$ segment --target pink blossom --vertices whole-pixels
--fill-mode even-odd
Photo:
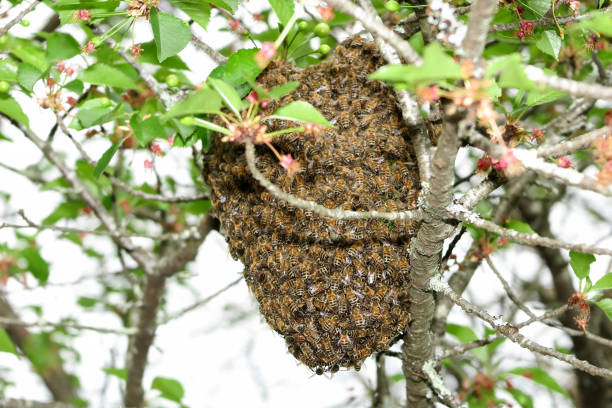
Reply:
[[[130,53],[136,58],[140,57],[140,55],[143,50],[141,47],[141,44],[135,44],[137,45],[132,45],[130,48]]]
[[[333,19],[335,15],[334,14],[333,7],[331,6],[324,6],[322,5],[317,7],[317,10],[321,16],[322,21],[328,21]]]
[[[90,40],[88,43],[81,48],[83,52],[83,53],[87,54],[95,51],[96,49],[96,44],[92,41]]]
[[[73,68],[71,67],[66,67],[64,71],[67,76],[72,76],[74,73],[75,72]]]
[[[257,21],[262,21],[264,20],[264,16],[262,14],[258,13],[254,13],[253,16],[253,18]]]
[[[153,166],[153,161],[151,160],[145,159],[144,162],[144,168],[147,170],[152,170]]]
[[[62,62],[58,63],[58,64],[56,68],[57,72],[61,72],[60,73],[64,71],[65,69],[65,67],[63,63]]]
[[[240,25],[239,21],[232,19],[229,20],[229,25],[231,29],[235,31],[239,29]]]
[[[89,10],[77,10],[72,13],[72,21],[75,22],[81,21],[90,22],[91,20],[91,11]]]
[[[156,156],[160,156],[163,154],[161,149],[160,145],[156,144],[152,144],[151,146],[151,150]]]
[[[558,166],[564,168],[568,168],[572,167],[572,162],[565,156],[558,158],[557,161]]]
[[[280,158],[280,162],[279,160],[281,166],[286,169],[288,176],[291,177],[296,173],[301,171],[301,167],[299,163],[292,158],[291,154],[286,154],[288,155],[281,155]]]
[[[172,146],[173,146],[175,138],[175,136],[172,136],[167,139],[169,145]]]
[[[277,51],[275,45],[270,42],[264,42],[260,50],[254,55],[254,59],[261,68],[264,68],[273,57],[276,56]]]
[[[569,8],[573,11],[576,16],[579,12],[579,8],[581,4],[580,1],[574,0],[570,0],[568,3]]]
[[[252,90],[247,96],[246,98],[249,103],[254,104],[256,104],[258,101],[258,95],[256,91],[254,90]]]

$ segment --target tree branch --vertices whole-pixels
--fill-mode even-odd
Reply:
[[[534,66],[525,66],[525,72],[530,80],[538,84],[546,85],[553,89],[575,96],[579,96],[597,99],[612,100],[612,87],[572,80],[549,75],[539,68]]]
[[[301,199],[283,191],[266,178],[257,168],[255,162],[255,147],[251,142],[247,142],[245,152],[246,160],[251,173],[256,180],[273,195],[278,198],[288,202],[292,206],[310,211],[322,216],[342,220],[365,219],[378,218],[393,221],[398,221],[419,220],[423,217],[423,213],[419,209],[396,212],[366,211],[349,211],[339,207],[331,209],[312,201]]]
[[[612,7],[609,7],[583,14],[575,15],[571,15],[563,17],[557,17],[558,24],[565,24],[593,17],[596,15],[608,12],[612,10]],[[511,23],[494,25],[489,28],[489,32],[493,33],[513,30],[521,28],[521,21]],[[532,23],[534,28],[545,26],[549,26],[556,25],[554,18],[543,17],[543,18],[535,20],[524,20],[522,21]]]
[[[76,408],[76,406],[67,404],[63,402],[40,402],[31,400],[19,399],[14,399],[10,398],[8,399],[0,399],[0,408]]]
[[[475,0],[470,7],[469,21],[466,35],[462,43],[462,48],[466,58],[476,61],[480,58],[484,49],[488,32],[489,25],[497,10],[498,0]]]
[[[4,35],[15,25],[19,23],[24,17],[35,9],[35,8],[42,2],[38,0],[34,0],[29,4],[22,10],[11,20],[4,25],[5,26],[0,27],[0,36]]]
[[[595,376],[599,376],[607,378],[612,378],[612,371],[607,369],[595,366],[585,361],[568,354],[562,353],[554,349],[543,346],[523,336],[517,328],[499,318],[494,317],[484,310],[476,306],[465,299],[458,295],[438,276],[430,281],[431,289],[447,296],[456,304],[462,308],[466,313],[473,314],[489,324],[492,328],[497,330],[506,337],[520,346],[536,353],[554,358],[567,363],[576,368]]]

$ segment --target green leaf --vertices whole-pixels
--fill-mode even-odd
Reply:
[[[64,88],[75,93],[81,95],[79,94],[83,93],[84,85],[82,81],[78,79],[75,79],[71,81],[64,85]]]
[[[433,43],[425,47],[423,58],[424,62],[421,66],[407,65],[388,65],[382,67],[370,75],[369,79],[404,82],[411,84],[422,82],[430,82],[443,79],[461,79],[461,74],[460,65],[451,57],[445,53],[441,46],[437,43]]]
[[[7,59],[2,59],[0,62],[0,80],[10,82],[14,82],[17,80],[18,64],[11,60]]]
[[[605,275],[594,284],[591,288],[591,290],[599,290],[612,289],[612,273],[609,273]]]
[[[49,273],[49,264],[40,256],[39,249],[34,247],[27,247],[21,251],[21,255],[26,259],[28,269],[41,285],[45,284],[48,279]]]
[[[191,30],[186,22],[170,14],[162,13],[158,13],[156,8],[151,8],[151,13],[150,20],[155,42],[157,46],[157,58],[161,63],[167,58],[176,55],[185,48],[191,39]]]
[[[60,0],[52,6],[56,10],[69,10],[92,9],[98,9],[113,10],[119,5],[119,1],[109,0],[91,0],[93,1],[80,0],[76,1],[72,0]]]
[[[603,310],[610,320],[612,320],[612,299],[610,298],[605,298],[595,303],[597,306]]]
[[[46,226],[53,225],[58,221],[62,219],[73,219],[77,217],[82,209],[85,207],[85,203],[79,199],[75,201],[68,201],[60,203],[54,211],[50,214],[42,221],[42,225]]]
[[[224,81],[238,89],[238,93],[242,97],[248,93],[250,86],[246,86],[245,83],[249,82],[254,82],[256,78],[262,71],[255,61],[254,56],[258,49],[241,49],[230,55],[226,64],[218,66],[210,73],[209,78],[216,78]]]
[[[516,231],[522,233],[533,234],[537,233],[530,227],[530,225],[524,222],[516,220],[510,220],[505,223],[505,227]]]
[[[22,46],[20,45],[15,47],[10,50],[11,54],[18,58],[24,62],[34,66],[41,71],[46,71],[49,65],[45,58],[45,55],[41,49],[36,48],[32,46]]]
[[[210,19],[211,7],[207,2],[200,0],[170,0],[170,2],[176,7],[180,9],[204,29],[206,29]]]
[[[595,257],[591,254],[587,254],[574,251],[570,251],[570,264],[576,276],[580,279],[584,279],[589,275],[590,269],[590,264],[596,261]]]
[[[11,118],[29,127],[29,119],[24,113],[17,101],[7,94],[3,94],[5,95],[0,95],[0,112],[5,114]]]
[[[577,30],[582,30],[593,31],[602,34],[606,36],[612,36],[612,15],[609,13],[598,13],[593,15],[593,18],[583,20],[579,23],[574,25]]]
[[[446,327],[446,332],[458,339],[463,344],[478,340],[478,337],[474,331],[469,327],[455,324],[448,323]],[[487,350],[482,346],[471,350],[481,361],[485,361],[487,358]]]
[[[296,89],[299,85],[299,81],[291,81],[279,86],[278,86],[267,92],[269,98],[276,100],[280,99],[280,98]]]
[[[160,118],[165,121],[172,117],[189,115],[190,114],[211,113],[215,113],[219,111],[222,103],[219,94],[209,88],[203,88],[189,95],[186,99],[175,104]]]
[[[161,392],[161,397],[175,402],[180,403],[184,395],[184,391],[183,387],[180,382],[174,379],[163,377],[155,377],[151,386],[151,389],[158,390]]]
[[[233,87],[229,84],[221,80],[213,78],[209,78],[206,82],[214,88],[222,99],[224,104],[235,114],[240,117],[241,106],[242,108],[241,98]]]
[[[508,388],[504,390],[511,394],[517,403],[523,408],[532,408],[534,407],[533,403],[533,399],[529,395],[522,391],[518,389],[514,388],[510,389],[511,388]]]
[[[530,107],[540,105],[554,101],[567,96],[566,93],[550,89],[542,91],[533,91],[529,92],[526,103]]]
[[[81,81],[97,85],[104,85],[112,87],[123,88],[138,89],[137,84],[128,76],[120,70],[116,68],[103,63],[96,63],[80,73],[78,77]]]
[[[558,55],[563,43],[563,41],[559,35],[556,30],[551,30],[544,31],[540,34],[539,38],[536,42],[536,47],[546,54],[551,56],[558,61]]]
[[[154,41],[143,43],[141,45],[142,52],[138,61],[140,63],[148,63],[161,66],[165,68],[177,70],[188,70],[188,67],[181,58],[177,55],[166,58],[163,62],[160,62],[157,57],[157,47]]]
[[[457,338],[460,342],[464,343],[468,343],[473,341],[478,340],[478,337],[472,329],[468,327],[450,323],[446,325],[446,332]]]
[[[89,309],[95,306],[98,302],[98,300],[94,298],[86,297],[79,297],[77,301],[78,305],[84,308]]]
[[[0,352],[5,352],[13,354],[17,356],[18,356],[15,346],[6,332],[3,328],[0,328]]]
[[[142,121],[138,115],[134,114],[130,120],[130,125],[134,132],[134,136],[139,142],[143,146],[147,145],[151,141],[156,138],[165,138],[164,128],[158,116],[151,116]]]
[[[279,19],[283,26],[287,25],[292,16],[294,12],[294,0],[269,0],[270,5]]]
[[[19,65],[17,75],[17,81],[26,91],[32,92],[34,84],[43,76],[43,72],[39,70],[35,67],[27,63],[23,63]]]
[[[544,386],[553,391],[557,392],[565,397],[569,398],[569,394],[560,386],[556,380],[552,377],[544,370],[536,366],[531,367],[518,367],[513,369],[507,372],[509,373],[521,376],[528,378],[533,381]]]
[[[45,54],[47,60],[65,60],[80,54],[82,52],[79,43],[69,34],[58,32],[49,33],[47,40],[47,46]]]
[[[402,374],[396,374],[388,377],[391,382],[399,382],[404,380],[405,378],[406,377]]]
[[[486,68],[486,76],[491,76],[495,75],[501,71],[501,76],[498,83],[499,86],[509,88],[516,88],[522,90],[529,91],[537,89],[536,85],[530,80],[524,70],[521,60],[521,55],[516,53],[505,57],[497,59]]]
[[[525,9],[529,10],[534,14],[539,17],[543,17],[547,13],[551,6],[551,0],[519,0],[518,3]]]
[[[318,110],[308,103],[303,101],[295,101],[276,110],[271,118],[281,119],[299,122],[309,122],[329,127],[333,127],[323,116]]]
[[[127,137],[126,138],[119,140],[113,144],[110,148],[106,150],[98,161],[94,170],[93,174],[95,178],[99,178],[110,162],[110,161]]]
[[[76,116],[83,128],[87,128],[97,124],[102,124],[109,120],[110,113],[116,108],[116,104],[112,103],[110,104],[103,98],[95,98],[93,99],[89,99],[80,106]]]
[[[104,368],[103,371],[108,374],[116,377],[120,379],[125,381],[127,378],[127,370],[125,369],[111,368]]]

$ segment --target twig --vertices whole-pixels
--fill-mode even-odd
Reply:
[[[176,203],[200,201],[209,199],[209,194],[205,193],[189,195],[166,196],[159,194],[153,194],[138,190],[136,190],[123,182],[123,181],[113,175],[107,171],[102,172],[111,182],[122,190],[131,195],[137,197],[147,200],[172,203]],[[71,141],[77,149],[81,155],[90,165],[95,166],[96,162],[90,157],[81,144],[72,134],[58,114],[57,118],[60,129]]]
[[[446,208],[450,218],[455,218],[491,232],[495,233],[506,238],[519,243],[534,246],[542,246],[552,248],[562,248],[580,252],[604,255],[612,255],[612,249],[601,248],[583,244],[573,244],[554,239],[541,236],[535,233],[523,233],[505,228],[484,219],[479,215],[468,210],[464,207],[458,204],[453,204]]]
[[[344,220],[377,218],[395,221],[419,220],[423,217],[423,213],[419,209],[395,212],[367,211],[348,211],[341,208],[330,209],[315,202],[298,198],[291,194],[284,192],[265,177],[257,168],[255,162],[255,150],[254,146],[251,142],[247,142],[245,153],[248,166],[254,178],[265,188],[276,197],[285,201],[297,208],[308,210],[325,217]]]
[[[495,266],[492,261],[490,257],[486,258],[487,263],[498,279],[501,283],[506,293],[513,303],[523,311],[531,318],[536,318],[535,314],[521,302],[517,295],[513,291],[509,284]]]
[[[193,304],[178,311],[170,314],[158,323],[160,325],[165,324],[171,321],[181,317],[186,314],[205,305],[215,298],[234,286],[240,282],[244,277],[240,277],[218,290],[212,294],[194,303]]]
[[[596,99],[612,100],[612,87],[582,82],[573,80],[549,75],[545,73],[540,68],[533,66],[525,66],[525,72],[530,80],[538,84],[546,85],[553,89],[570,94],[569,95],[586,97]]]
[[[388,28],[383,24],[378,22],[375,17],[368,15],[365,10],[353,3],[347,0],[329,0],[326,2],[338,10],[349,15],[362,23],[367,30],[384,40],[394,47],[400,55],[408,63],[419,65],[422,63],[422,58],[414,50],[408,42],[404,40],[397,34]]]
[[[76,408],[76,405],[71,405],[67,403],[61,402],[40,402],[32,400],[18,399],[8,398],[10,399],[0,399],[0,407],[3,408]]]
[[[3,317],[0,317],[0,326],[11,326],[34,327],[43,328],[47,327],[66,328],[71,328],[75,329],[93,331],[101,333],[110,334],[129,335],[135,333],[135,328],[125,328],[115,329],[100,327],[85,325],[80,324],[68,321],[64,322],[50,322],[46,321],[32,322],[25,322],[19,319]]]
[[[42,2],[38,0],[34,0],[33,2],[28,5],[22,10],[11,20],[7,23],[4,26],[0,27],[0,36],[5,34],[15,25],[21,21],[23,17],[35,9],[35,8]]]
[[[578,369],[586,372],[592,375],[608,378],[612,378],[612,371],[608,369],[595,366],[583,360],[581,360],[571,355],[565,354],[551,348],[543,346],[527,338],[520,333],[519,328],[508,323],[499,318],[494,317],[484,310],[471,303],[457,294],[439,276],[430,280],[430,286],[432,290],[439,292],[447,296],[467,313],[475,315],[486,322],[506,337],[520,346],[536,353],[554,358],[567,363]]]
[[[436,365],[436,360],[432,359],[423,364],[423,372],[427,377],[432,388],[436,393],[439,397],[443,403],[450,407],[455,408],[460,407],[460,404],[455,401],[453,393],[446,387],[442,378],[438,373],[435,367]]]
[[[214,49],[207,44],[194,34],[192,34],[191,39],[192,42],[196,48],[204,52],[216,62],[221,65],[227,63],[228,58],[224,56]]]
[[[610,137],[612,134],[612,127],[607,126],[592,131],[576,137],[570,140],[564,141],[558,144],[550,146],[544,146],[537,149],[537,155],[540,157],[559,157],[565,155],[571,154],[575,152],[589,147],[597,139]]]
[[[563,17],[557,17],[558,24],[565,24],[570,22],[579,21],[584,19],[593,17],[596,15],[610,11],[612,7],[609,7],[578,15],[571,15]],[[521,27],[521,22],[515,22],[511,23],[494,25],[489,28],[489,32],[492,33],[514,30]],[[555,19],[545,17],[537,20],[523,20],[523,22],[528,22],[532,23],[534,28],[545,26],[555,25]]]

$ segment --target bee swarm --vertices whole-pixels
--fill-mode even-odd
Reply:
[[[217,134],[205,162],[204,175],[212,190],[212,201],[217,215],[226,231],[232,256],[244,262],[246,282],[258,301],[261,313],[272,328],[283,336],[292,355],[318,373],[343,367],[360,367],[364,359],[374,352],[385,350],[391,341],[403,331],[411,319],[408,310],[410,271],[406,251],[418,225],[411,222],[388,222],[377,219],[343,221],[327,218],[296,208],[274,197],[251,177],[244,156],[244,146],[222,142]],[[303,171],[289,178],[267,146],[257,148],[257,166],[266,177],[284,190],[304,199],[315,201],[329,208],[343,207],[348,210],[400,211],[414,208],[418,195],[418,172],[414,164],[414,152],[391,89],[380,82],[366,80],[367,76],[384,63],[374,44],[355,37],[337,47],[336,53],[320,64],[302,69],[288,65],[272,64],[257,78],[258,85],[269,89],[293,80],[301,82],[297,89],[277,102],[276,108],[295,100],[304,100],[317,107],[337,128],[327,129],[319,137],[292,133],[276,137],[273,144],[283,154],[291,153],[301,163]],[[277,120],[267,123],[269,132],[286,128],[292,123]],[[265,113],[270,114],[276,106],[271,106]]]

